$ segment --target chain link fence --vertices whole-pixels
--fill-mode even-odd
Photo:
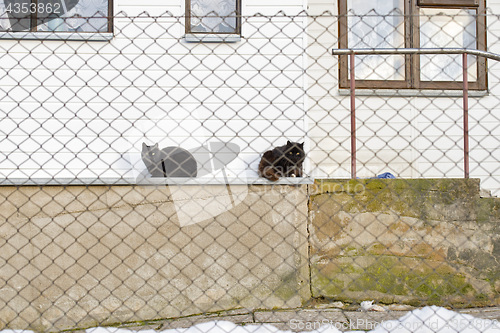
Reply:
[[[339,320],[333,308],[354,309],[373,300],[382,311],[436,305],[455,309],[498,306],[500,301],[500,200],[500,146],[499,81],[497,15],[460,12],[449,15],[428,11],[416,22],[398,12],[339,15],[283,14],[242,16],[241,35],[199,33],[195,28],[186,36],[186,17],[170,14],[129,16],[121,12],[92,31],[12,31],[3,14],[0,50],[0,329],[60,331],[107,325],[164,328],[224,317],[243,324],[276,312],[294,309],[296,317],[312,309],[323,309],[322,318],[349,324],[357,315]],[[419,26],[418,46],[406,36],[408,24]],[[409,49],[440,48],[440,54],[409,53]],[[444,50],[469,49],[467,57]],[[352,49],[364,50],[371,54],[354,54]]]

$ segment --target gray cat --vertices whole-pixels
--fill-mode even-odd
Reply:
[[[154,146],[149,146],[143,143],[141,156],[143,161],[152,177],[196,177],[198,168],[197,163],[192,154],[183,148],[170,146],[160,150],[157,142]]]

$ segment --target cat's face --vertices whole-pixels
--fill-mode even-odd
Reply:
[[[284,153],[287,160],[295,164],[299,164],[303,162],[305,158],[304,143],[300,143],[287,141],[287,144]]]
[[[158,144],[152,145],[154,146],[149,146],[144,143],[142,145],[142,149],[141,156],[144,162],[154,163],[159,160],[158,159],[159,149]]]

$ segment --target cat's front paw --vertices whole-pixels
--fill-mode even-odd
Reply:
[[[296,175],[294,174],[292,174],[291,177],[296,177]]]

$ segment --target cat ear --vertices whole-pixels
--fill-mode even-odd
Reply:
[[[288,139],[287,144],[288,145],[292,145],[292,141],[291,143]]]
[[[146,143],[143,142],[142,144],[142,148],[145,149],[149,148],[148,147],[146,144]]]
[[[159,146],[159,145],[157,142],[155,145],[154,143],[154,148],[158,148]]]
[[[302,147],[304,146],[304,142],[302,143],[300,143],[299,146]]]

